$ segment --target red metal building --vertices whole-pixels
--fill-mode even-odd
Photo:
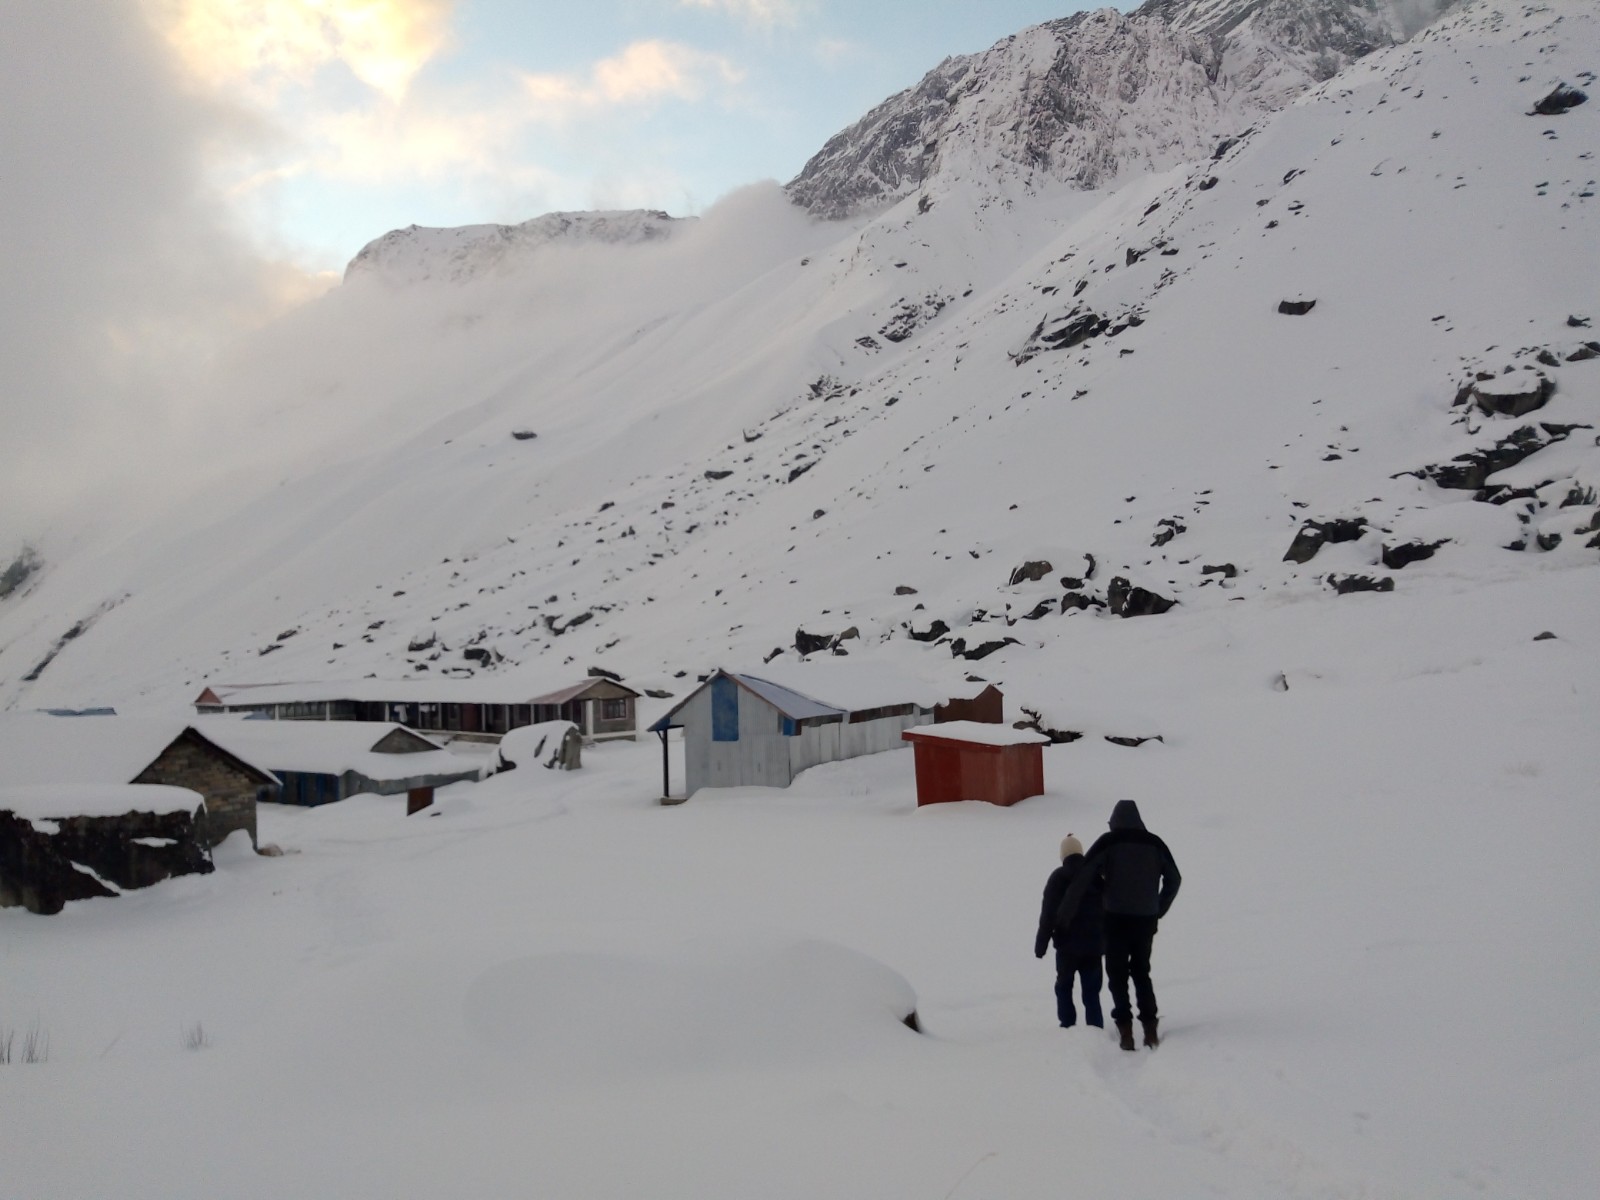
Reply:
[[[1044,792],[1042,748],[1050,739],[1036,732],[971,721],[957,721],[905,730],[901,736],[914,747],[918,805],[977,799],[1004,806]]]

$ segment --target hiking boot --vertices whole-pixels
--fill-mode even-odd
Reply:
[[[1143,1045],[1153,1049],[1159,1045],[1158,1018],[1141,1019],[1143,1034]]]
[[[1120,1048],[1124,1051],[1137,1051],[1133,1036],[1131,1020],[1117,1020],[1115,1024],[1119,1036]]]

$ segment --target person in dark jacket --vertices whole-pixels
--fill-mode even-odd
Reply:
[[[1113,1003],[1112,1014],[1122,1050],[1134,1051],[1129,985],[1132,979],[1146,1047],[1159,1045],[1157,1002],[1150,974],[1153,941],[1160,918],[1167,914],[1182,882],[1176,863],[1163,840],[1146,829],[1134,800],[1117,801],[1109,822],[1109,832],[1096,840],[1063,895],[1057,923],[1070,923],[1082,907],[1093,904],[1088,892],[1093,883],[1101,885],[1105,935],[1105,962]]]
[[[1105,948],[1099,884],[1091,879],[1079,909],[1068,924],[1058,924],[1057,917],[1065,893],[1084,864],[1083,846],[1071,833],[1060,843],[1061,865],[1053,871],[1045,886],[1035,945],[1036,958],[1041,958],[1053,938],[1056,952],[1056,992],[1058,1019],[1062,1028],[1075,1026],[1077,1016],[1072,996],[1075,977],[1080,985],[1086,1024],[1099,1028],[1105,1026],[1100,997],[1102,982],[1102,957]]]

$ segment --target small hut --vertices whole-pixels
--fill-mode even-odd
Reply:
[[[873,664],[827,662],[771,665],[755,672],[714,671],[698,688],[649,728],[661,738],[663,751],[663,803],[678,803],[705,787],[765,786],[786,788],[800,772],[814,765],[900,748],[902,731],[936,719],[936,710],[956,699],[972,702],[992,691],[994,716],[1000,718],[999,692],[990,685],[956,684],[944,687]],[[674,727],[684,730],[684,794],[672,797],[666,735]]]
[[[908,729],[900,736],[914,746],[918,806],[975,799],[1007,807],[1044,791],[1042,747],[1050,738],[1036,732],[985,723],[960,721]]]

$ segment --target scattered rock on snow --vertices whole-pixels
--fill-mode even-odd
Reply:
[[[1587,93],[1561,82],[1552,91],[1536,103],[1530,115],[1540,115],[1544,116],[1561,115],[1587,101]]]
[[[1313,310],[1317,302],[1314,298],[1289,298],[1280,302],[1277,310],[1280,314],[1298,316],[1307,315]]]
[[[1304,523],[1282,560],[1303,564],[1312,560],[1324,545],[1355,541],[1360,539],[1366,532],[1367,523],[1364,517],[1324,521],[1308,521]]]
[[[1008,586],[1017,586],[1024,582],[1036,582],[1042,579],[1052,572],[1054,568],[1050,562],[1042,560],[1028,561],[1013,570],[1010,576]]]
[[[1556,382],[1540,372],[1512,372],[1487,381],[1476,381],[1472,386],[1472,398],[1485,415],[1521,416],[1545,406],[1556,391]]]
[[[797,629],[794,640],[794,646],[797,652],[803,656],[829,649],[834,644],[835,634],[814,634],[808,633],[802,629]]]
[[[1114,615],[1125,618],[1147,615],[1158,615],[1169,611],[1177,602],[1131,583],[1127,578],[1119,576],[1113,578],[1107,587],[1107,605]]]
[[[1393,546],[1386,545],[1382,548],[1381,559],[1384,566],[1391,570],[1399,570],[1415,562],[1431,558],[1443,545],[1447,544],[1448,538],[1432,542],[1415,542],[1403,543]]]
[[[1393,592],[1395,585],[1392,577],[1376,577],[1361,575],[1351,575],[1343,576],[1329,575],[1327,581],[1339,595],[1363,592]]]

